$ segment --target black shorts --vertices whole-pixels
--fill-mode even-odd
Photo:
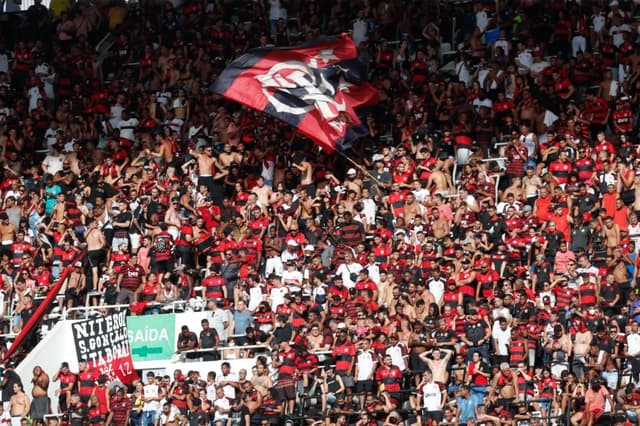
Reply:
[[[425,409],[423,409],[422,413],[423,421],[426,420],[430,419],[435,421],[440,422],[443,420],[443,411],[439,410],[440,411],[429,411]]]
[[[66,289],[64,296],[64,301],[65,303],[71,300],[72,301],[76,304],[77,304],[78,300],[78,296],[76,292],[76,288],[69,288],[71,289]]]
[[[373,393],[375,389],[375,385],[373,380],[364,380],[360,381],[356,382],[355,390],[356,388],[356,393],[360,394],[367,393]]]
[[[168,273],[173,272],[173,263],[174,263],[172,259],[167,259],[169,260],[159,261],[152,260],[150,268],[152,273]]]
[[[97,267],[103,263],[105,259],[106,255],[106,253],[104,249],[99,249],[97,250],[91,250],[87,252],[87,256],[91,267]]]

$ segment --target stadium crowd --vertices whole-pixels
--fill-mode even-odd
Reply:
[[[88,305],[105,314],[113,304],[128,304],[132,315],[156,315],[168,305],[212,311],[200,331],[183,327],[175,348],[206,360],[239,356],[241,345],[263,343],[273,352],[259,357],[252,371],[232,371],[229,363],[201,378],[197,371],[176,371],[173,377],[149,375],[130,387],[116,386],[81,363],[77,375],[68,365],[35,367],[32,377],[18,377],[13,366],[38,343],[35,331],[3,367],[0,421],[13,424],[170,426],[219,424],[430,425],[554,425],[637,424],[640,411],[640,299],[637,291],[640,239],[640,146],[636,129],[640,90],[639,3],[624,0],[567,2],[556,0],[446,2],[385,0],[317,0],[124,2],[52,1],[49,10],[36,1],[25,13],[6,15],[0,40],[0,119],[1,175],[0,243],[1,305],[7,333],[19,333],[51,286],[64,273],[68,273],[57,311]],[[370,135],[355,142],[345,156],[329,155],[276,119],[223,99],[209,89],[227,62],[254,47],[287,46],[342,32],[350,34],[380,102],[362,113]],[[48,401],[48,386],[57,386],[58,401]],[[22,383],[32,380],[32,395],[24,394]],[[54,408],[64,416],[45,417]]]

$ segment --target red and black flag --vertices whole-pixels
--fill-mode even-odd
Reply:
[[[214,85],[214,92],[275,117],[289,124],[327,150],[334,151],[336,147],[366,134],[354,109],[374,102],[377,97],[377,90],[363,80],[361,65],[356,59],[357,53],[356,47],[349,37],[341,36],[317,41],[290,48],[260,48],[252,50],[235,60],[225,68]]]

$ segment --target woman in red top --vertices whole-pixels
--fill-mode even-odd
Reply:
[[[468,366],[466,377],[466,384],[470,385],[471,391],[471,400],[477,405],[482,404],[489,383],[490,371],[490,367],[483,362],[480,352],[476,351],[473,352],[471,361]]]
[[[103,421],[111,411],[110,402],[111,402],[109,389],[106,384],[107,382],[107,375],[100,375],[98,378],[98,383],[94,387],[92,391],[90,402],[90,406],[94,406],[97,401],[98,407],[98,412]]]

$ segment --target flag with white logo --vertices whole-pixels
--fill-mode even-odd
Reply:
[[[358,107],[373,103],[377,98],[377,90],[364,81],[361,65],[356,59],[357,51],[351,39],[347,35],[313,42],[290,48],[260,48],[252,50],[235,60],[225,68],[214,85],[213,90],[227,98],[273,116],[291,125],[324,148],[331,151],[367,133],[355,111]]]

